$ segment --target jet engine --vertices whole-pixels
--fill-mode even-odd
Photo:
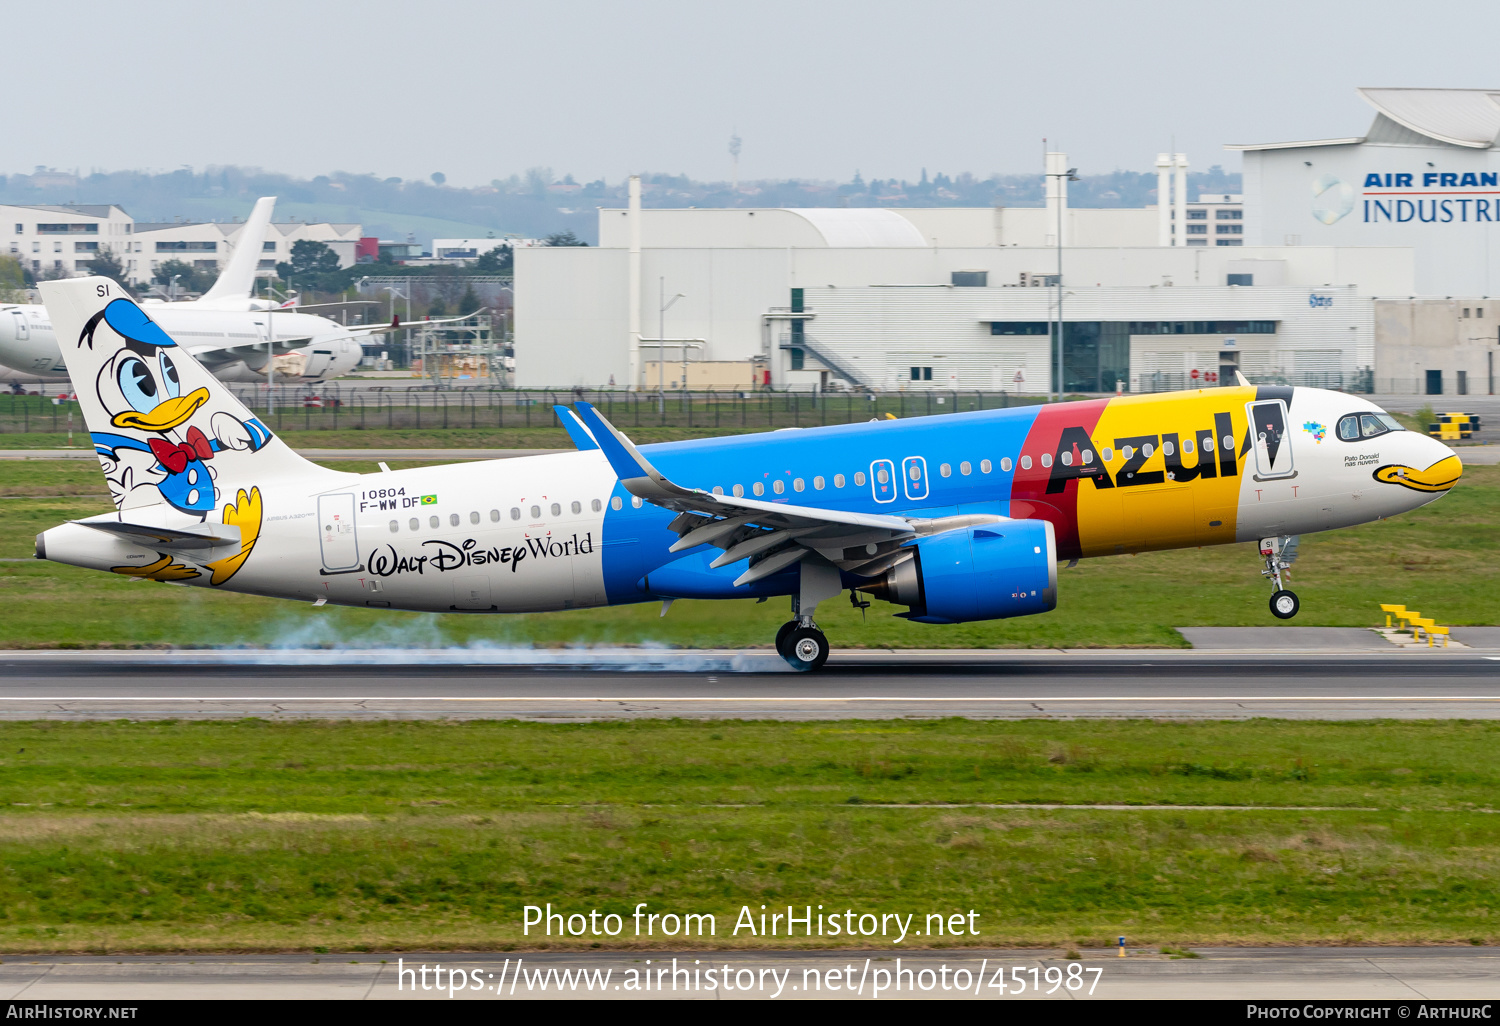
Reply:
[[[1020,616],[1050,611],[1057,605],[1056,540],[1052,525],[1044,520],[1010,520],[948,532],[920,539],[908,547],[913,555],[860,589],[879,598],[909,607],[909,611],[898,615],[923,623],[953,623]]]

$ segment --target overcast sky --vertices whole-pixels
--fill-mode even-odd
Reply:
[[[442,170],[454,185],[480,184],[540,165],[584,180],[650,170],[727,179],[729,135],[743,137],[740,178],[916,178],[921,170],[1019,173],[1040,170],[1043,136],[1068,152],[1082,173],[1149,169],[1174,138],[1196,169],[1239,162],[1222,144],[1362,135],[1372,117],[1355,86],[1497,87],[1492,4],[1462,0],[1331,2],[1106,2],[1055,0],[923,3],[876,0],[756,0],[750,2],[411,0],[100,3],[9,4],[1,18],[9,132],[0,171],[29,171],[34,164],[88,170],[241,164],[309,176],[339,170],[411,178]]]

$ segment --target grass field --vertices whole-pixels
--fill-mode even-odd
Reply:
[[[371,950],[587,946],[594,938],[547,942],[521,936],[521,906],[548,903],[570,910],[710,912],[719,919],[715,946],[786,945],[729,932],[742,904],[910,913],[979,911],[977,945],[1103,946],[1123,932],[1136,945],[1307,943],[1495,943],[1500,934],[1492,909],[1500,826],[1494,803],[1500,725],[1485,723],[1327,723],[943,722],[642,722],[563,726],[509,723],[0,723],[0,950]],[[1181,808],[1120,810],[937,807],[937,803],[1167,804]],[[682,947],[682,939],[654,937],[655,947]],[[955,941],[914,937],[906,947]]]
[[[766,646],[788,614],[786,602],[676,602],[664,619],[655,604],[507,617],[391,613],[300,604],[149,583],[31,560],[35,533],[62,522],[109,509],[100,473],[91,461],[0,461],[0,561],[0,600],[7,612],[0,624],[0,647],[130,645],[499,645],[536,646],[638,644],[708,647]],[[1254,546],[1240,545],[1088,560],[1059,574],[1060,606],[1052,613],[1014,620],[950,626],[917,625],[892,617],[897,608],[877,602],[864,618],[844,601],[830,601],[819,608],[819,621],[836,647],[1019,647],[1182,646],[1176,626],[1273,624]],[[1370,626],[1380,622],[1379,602],[1399,602],[1449,624],[1500,624],[1500,467],[1471,467],[1451,494],[1422,509],[1386,522],[1304,538],[1291,581],[1303,601],[1298,625]],[[374,463],[339,462],[338,468],[373,471]]]

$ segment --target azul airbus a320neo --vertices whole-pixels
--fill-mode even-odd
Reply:
[[[817,669],[830,654],[814,609],[849,588],[907,607],[900,615],[922,623],[945,624],[1048,612],[1056,606],[1058,561],[1259,539],[1276,617],[1295,616],[1299,600],[1283,586],[1280,538],[1388,518],[1432,501],[1456,484],[1463,470],[1455,453],[1355,396],[1312,388],[1231,387],[748,435],[636,447],[587,403],[558,410],[578,452],[362,475],[325,469],[297,456],[110,280],[94,276],[40,285],[118,511],[50,528],[36,539],[38,557],[132,577],[305,601],[438,612],[527,612],[662,600],[790,596],[793,615],[776,636],[777,649],[795,669]]]

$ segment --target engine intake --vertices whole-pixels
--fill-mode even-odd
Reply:
[[[913,556],[859,589],[884,600],[909,607],[909,611],[898,615],[923,623],[952,623],[1013,617],[1049,611],[1056,606],[1057,587],[1055,535],[1051,524],[1044,520],[1015,520],[952,531],[921,539],[910,546]]]

